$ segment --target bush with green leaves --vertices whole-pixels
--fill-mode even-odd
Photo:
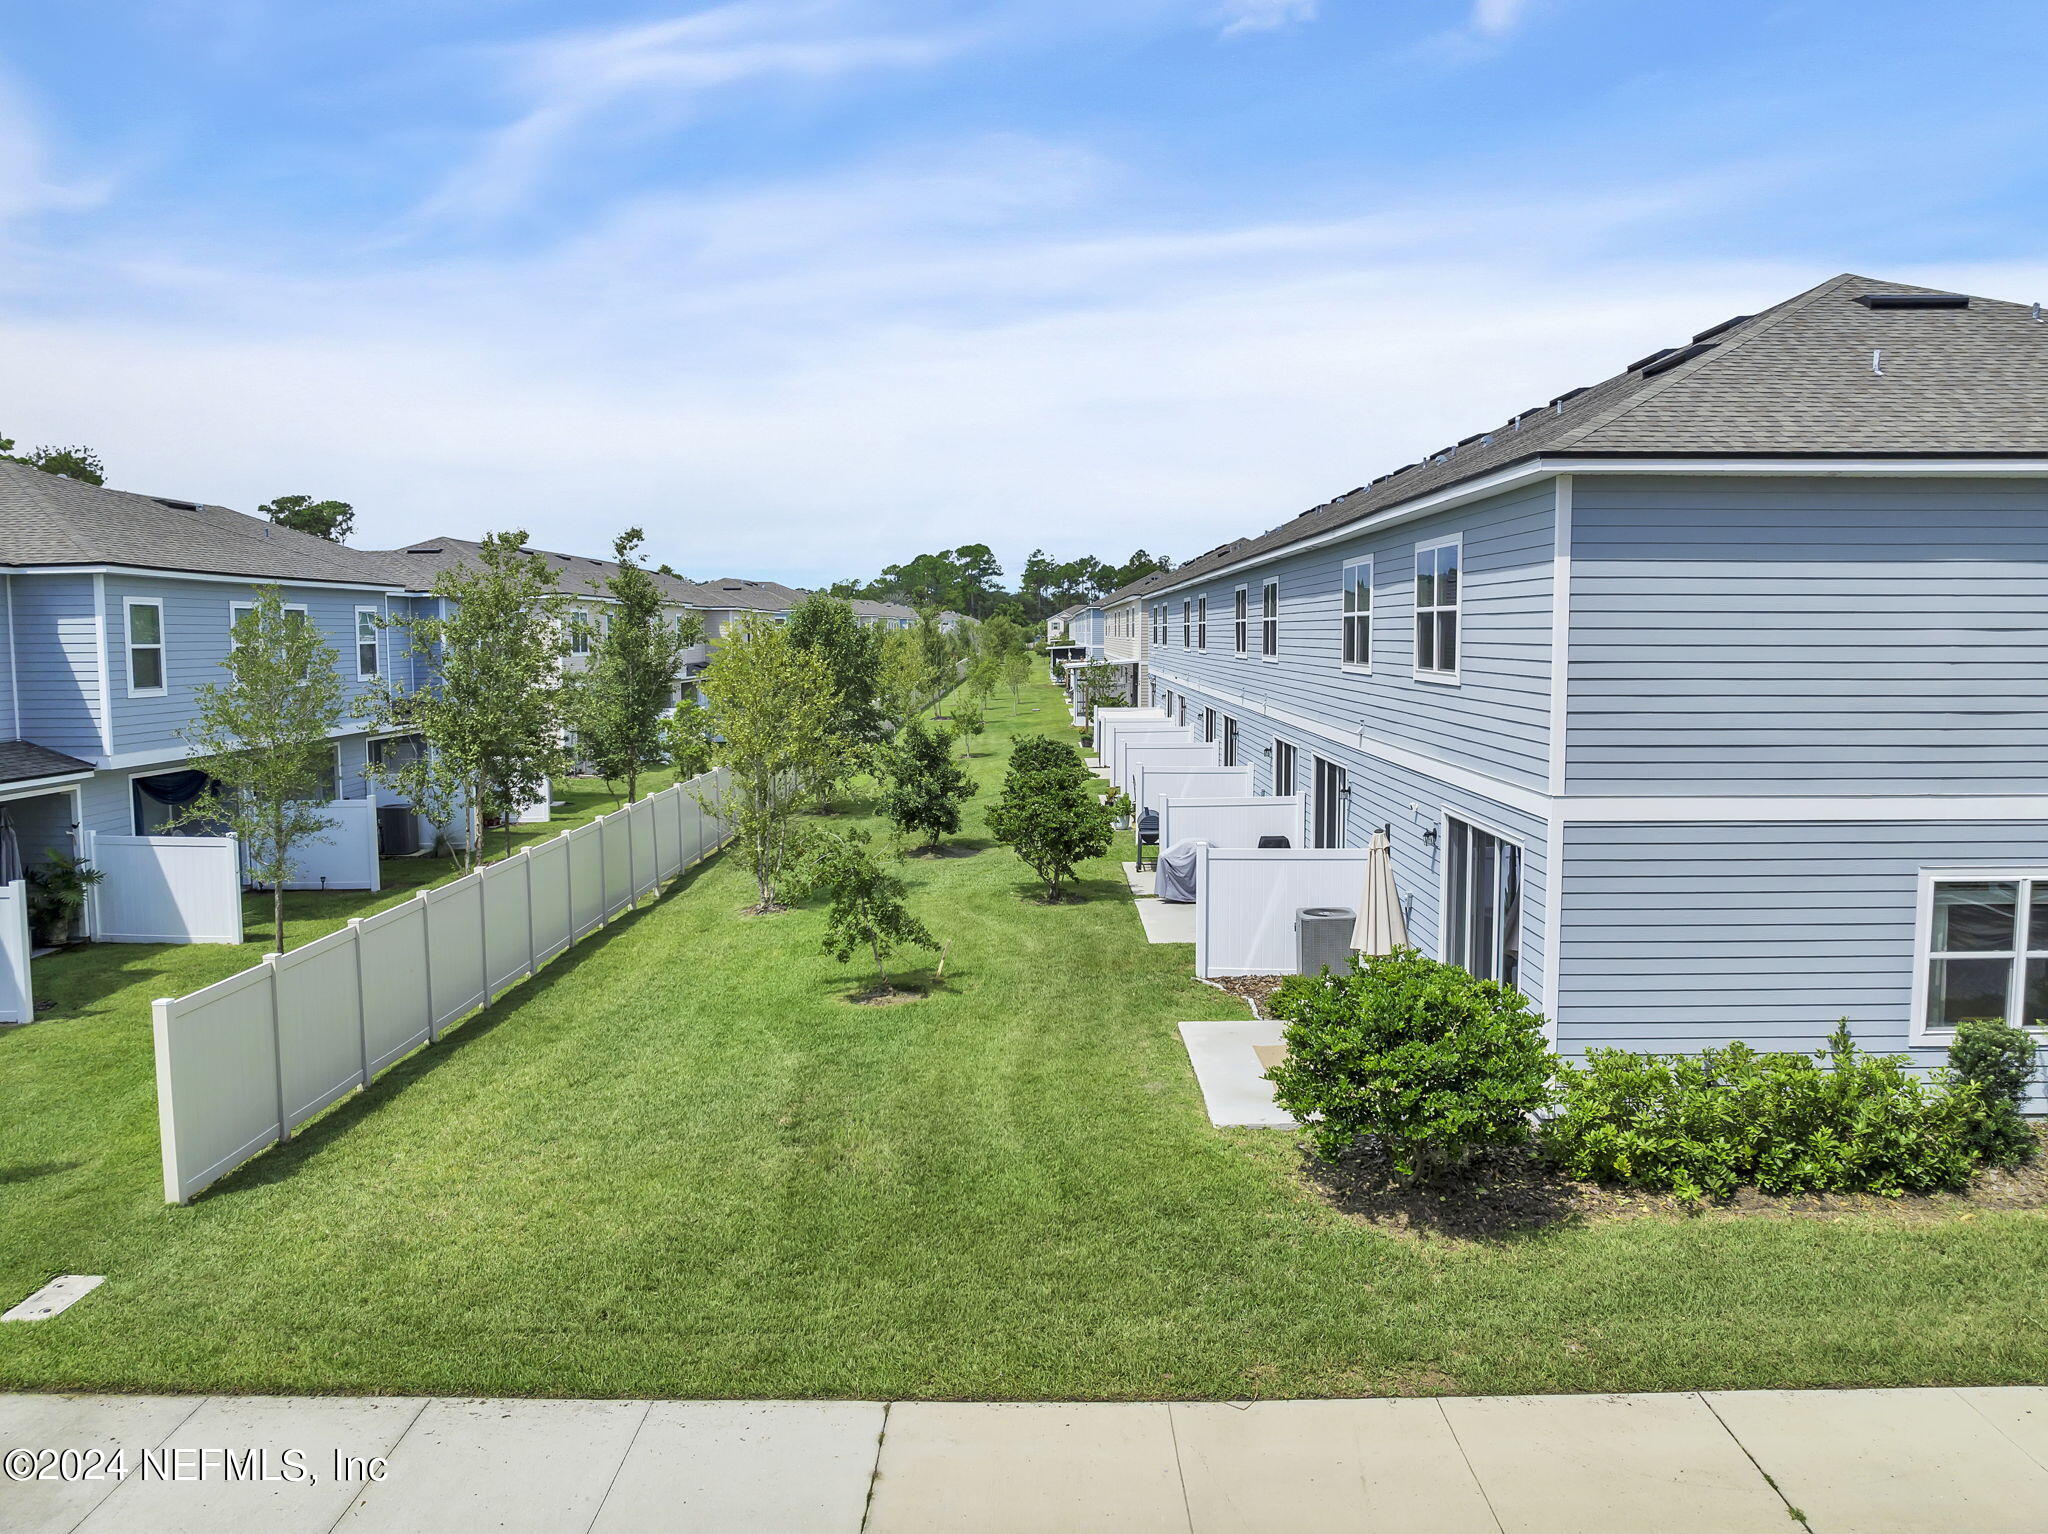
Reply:
[[[950,733],[913,719],[906,723],[885,759],[885,779],[880,805],[883,816],[902,831],[923,833],[927,850],[936,848],[942,836],[959,832],[962,802],[979,791],[969,776],[952,758]]]
[[[1379,1150],[1402,1176],[1430,1179],[1455,1169],[1480,1152],[1524,1145],[1531,1136],[1531,1116],[1547,1105],[1555,1062],[1545,1043],[1542,1018],[1517,990],[1403,948],[1388,956],[1354,957],[1350,972],[1288,977],[1272,999],[1271,1011],[1286,1022],[1287,1059],[1270,1073],[1279,1105],[1303,1123],[1308,1139],[1325,1159],[1356,1150]]]
[[[1971,1139],[1982,1160],[1995,1165],[2011,1165],[2034,1156],[2038,1142],[2020,1114],[2026,1090],[2037,1069],[2037,1046],[2030,1032],[2000,1019],[1970,1019],[1958,1023],[1948,1054],[1949,1066],[1959,1080],[1973,1084],[1978,1090],[1980,1118]]]
[[[1077,752],[1070,744],[1040,736],[1026,736],[1017,740],[1005,777],[1002,795],[986,816],[989,829],[998,841],[1010,846],[1043,882],[1046,902],[1059,900],[1061,883],[1071,880],[1079,862],[1105,854],[1114,840],[1117,812],[1102,800],[1102,785],[1088,771]]]
[[[1543,1143],[1551,1160],[1575,1177],[1672,1193],[1683,1200],[1724,1199],[1745,1185],[1766,1193],[1865,1192],[1892,1195],[1958,1186],[1967,1180],[1979,1157],[1973,1140],[1982,1116],[1980,1089],[1942,1070],[1926,1081],[1912,1074],[1904,1057],[1873,1055],[1857,1049],[1845,1021],[1831,1036],[1826,1048],[1809,1053],[1762,1053],[1739,1042],[1693,1055],[1649,1055],[1614,1049],[1592,1049],[1583,1065],[1565,1065],[1560,1072],[1561,1111],[1543,1127]]]

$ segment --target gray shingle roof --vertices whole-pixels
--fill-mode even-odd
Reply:
[[[1938,291],[1844,273],[1761,312],[1712,327],[1589,388],[1572,391],[1253,537],[1200,555],[1172,573],[1170,584],[1302,541],[1420,496],[1541,455],[2048,456],[2048,328],[2030,305],[1971,297],[1966,308],[1874,308],[1857,300],[1870,294],[1932,294]]]
[[[427,590],[442,571],[479,566],[481,543],[475,540],[444,536],[418,540],[402,548],[379,553],[397,583],[414,590]],[[605,595],[606,582],[618,571],[617,561],[527,547],[528,552],[541,555],[555,572],[559,591],[568,596]],[[715,598],[709,586],[649,569],[649,575],[668,600],[698,608],[715,608],[731,604]]]
[[[915,609],[901,603],[863,599],[852,599],[850,604],[856,616],[896,619],[916,619],[918,615]]]
[[[277,580],[329,581],[383,588],[393,583],[380,557],[218,506],[177,501],[86,484],[20,464],[0,461],[0,564],[19,566],[105,564]]]
[[[0,741],[0,783],[15,783],[94,770],[91,763],[35,743],[22,740]]]

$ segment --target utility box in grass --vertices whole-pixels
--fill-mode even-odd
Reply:
[[[1297,974],[1316,975],[1326,967],[1334,973],[1345,973],[1348,969],[1351,940],[1356,918],[1355,911],[1339,908],[1312,907],[1298,909],[1296,916],[1297,948]]]

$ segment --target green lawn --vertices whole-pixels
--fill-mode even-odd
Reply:
[[[1086,903],[1042,908],[1010,853],[991,847],[972,857],[906,863],[917,910],[951,946],[944,989],[924,1002],[873,1010],[840,1001],[862,978],[818,955],[821,911],[742,919],[751,891],[735,862],[708,865],[314,1126],[184,1210],[159,1202],[146,999],[209,977],[199,950],[85,956],[45,990],[60,1001],[52,1021],[0,1038],[0,1296],[11,1300],[59,1270],[109,1275],[109,1283],[57,1321],[0,1328],[0,1386],[115,1389],[783,1397],[1115,1398],[2018,1382],[2048,1379],[2048,1217],[2022,1212],[1946,1220],[1658,1218],[1559,1228],[1500,1242],[1396,1237],[1333,1210],[1305,1185],[1288,1135],[1209,1129],[1173,1024],[1185,1018],[1243,1016],[1235,1001],[1190,979],[1187,949],[1147,947],[1110,862],[1089,869]],[[1037,687],[1027,724],[1064,724],[1050,688]],[[992,744],[1015,727],[998,702]]]

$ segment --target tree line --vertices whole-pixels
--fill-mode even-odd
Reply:
[[[1073,603],[1106,595],[1157,571],[1173,569],[1173,560],[1138,548],[1120,565],[1089,556],[1055,562],[1042,549],[1034,550],[1021,568],[1015,587],[1003,585],[1004,570],[987,544],[971,544],[918,556],[904,564],[886,566],[873,580],[841,580],[828,589],[833,596],[902,602],[922,610],[951,610],[981,621],[999,614],[1032,626]]]

